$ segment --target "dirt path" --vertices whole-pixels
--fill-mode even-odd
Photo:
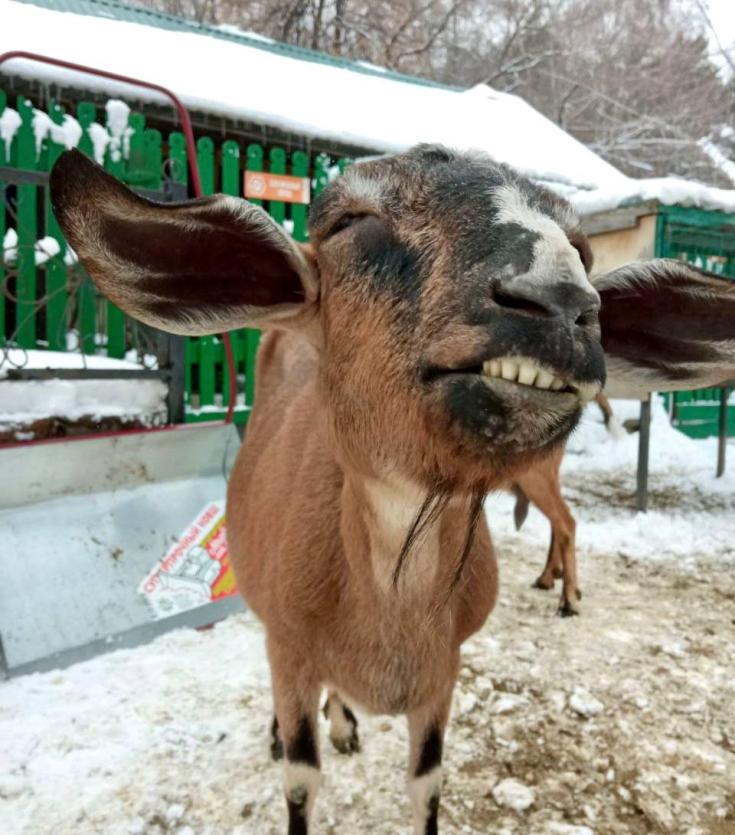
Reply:
[[[674,570],[634,565],[620,557],[579,555],[585,595],[583,616],[564,620],[553,616],[555,598],[528,587],[542,563],[543,554],[530,554],[520,541],[505,540],[501,545],[504,584],[500,604],[483,631],[467,644],[447,749],[442,833],[557,833],[561,835],[636,835],[646,833],[727,835],[735,829],[735,576],[709,568],[701,576],[684,575]],[[396,833],[406,824],[406,805],[396,767],[403,762],[403,745],[385,744],[400,723],[378,719],[362,723],[368,767],[328,760],[329,784],[321,798],[322,831],[333,833]],[[493,796],[494,785],[511,778],[533,791],[533,804],[523,811],[500,806]],[[346,798],[343,784],[350,781]]]
[[[468,643],[448,739],[441,833],[588,835],[735,833],[735,576],[714,566],[692,573],[669,567],[635,565],[618,556],[580,553],[580,571],[584,596],[582,617],[563,620],[554,616],[555,597],[529,588],[545,556],[518,536],[499,540],[503,585],[500,604],[482,632]],[[285,831],[279,769],[268,761],[266,729],[270,714],[270,697],[259,627],[243,616],[205,633],[174,633],[146,648],[110,655],[68,670],[0,685],[0,739],[8,740],[9,766],[0,777],[0,831],[5,835],[119,835],[282,835]],[[408,834],[409,812],[404,787],[406,737],[403,719],[360,717],[363,753],[347,760],[323,744],[325,782],[316,805],[315,835]],[[519,782],[509,799],[520,808],[498,805],[509,778]]]
[[[465,693],[482,697],[487,677],[492,683],[488,709],[481,704],[456,718],[457,735],[471,750],[450,762],[446,792],[458,832],[465,823],[473,831],[566,832],[549,824],[554,821],[588,826],[598,835],[633,833],[735,833],[735,577],[709,567],[699,575],[684,575],[672,569],[637,566],[620,557],[579,555],[585,594],[583,615],[571,621],[549,618],[552,600],[526,587],[538,561],[523,556],[525,549],[507,540],[503,545],[505,588],[501,604],[481,636],[470,642],[462,684]],[[493,776],[515,778],[535,791],[535,802],[527,812],[508,814],[487,794]],[[477,797],[472,810],[462,800]]]

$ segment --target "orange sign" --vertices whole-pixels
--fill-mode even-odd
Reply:
[[[245,197],[255,199],[293,203],[306,204],[310,203],[310,184],[308,178],[249,171],[245,171],[244,189]]]

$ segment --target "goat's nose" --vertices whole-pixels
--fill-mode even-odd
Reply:
[[[537,317],[560,318],[571,324],[580,325],[593,324],[597,321],[600,305],[600,298],[592,286],[584,286],[573,281],[546,282],[536,279],[515,279],[508,282],[502,282],[493,288],[493,300],[499,307]]]

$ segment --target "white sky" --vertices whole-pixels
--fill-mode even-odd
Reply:
[[[719,40],[723,48],[727,49],[731,56],[735,57],[735,0],[707,0],[707,5],[710,19],[716,31]],[[713,47],[717,48],[714,42]]]

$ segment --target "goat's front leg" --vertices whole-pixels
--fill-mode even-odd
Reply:
[[[444,735],[449,715],[454,680],[446,692],[426,707],[408,714],[410,750],[408,790],[412,808],[415,835],[438,835],[438,815],[442,775],[441,765]]]
[[[321,688],[319,682],[300,664],[292,658],[284,658],[269,645],[274,701],[277,723],[277,732],[282,742],[283,758],[284,789],[288,810],[288,835],[307,835],[309,828],[309,819],[321,780],[317,720]]]

